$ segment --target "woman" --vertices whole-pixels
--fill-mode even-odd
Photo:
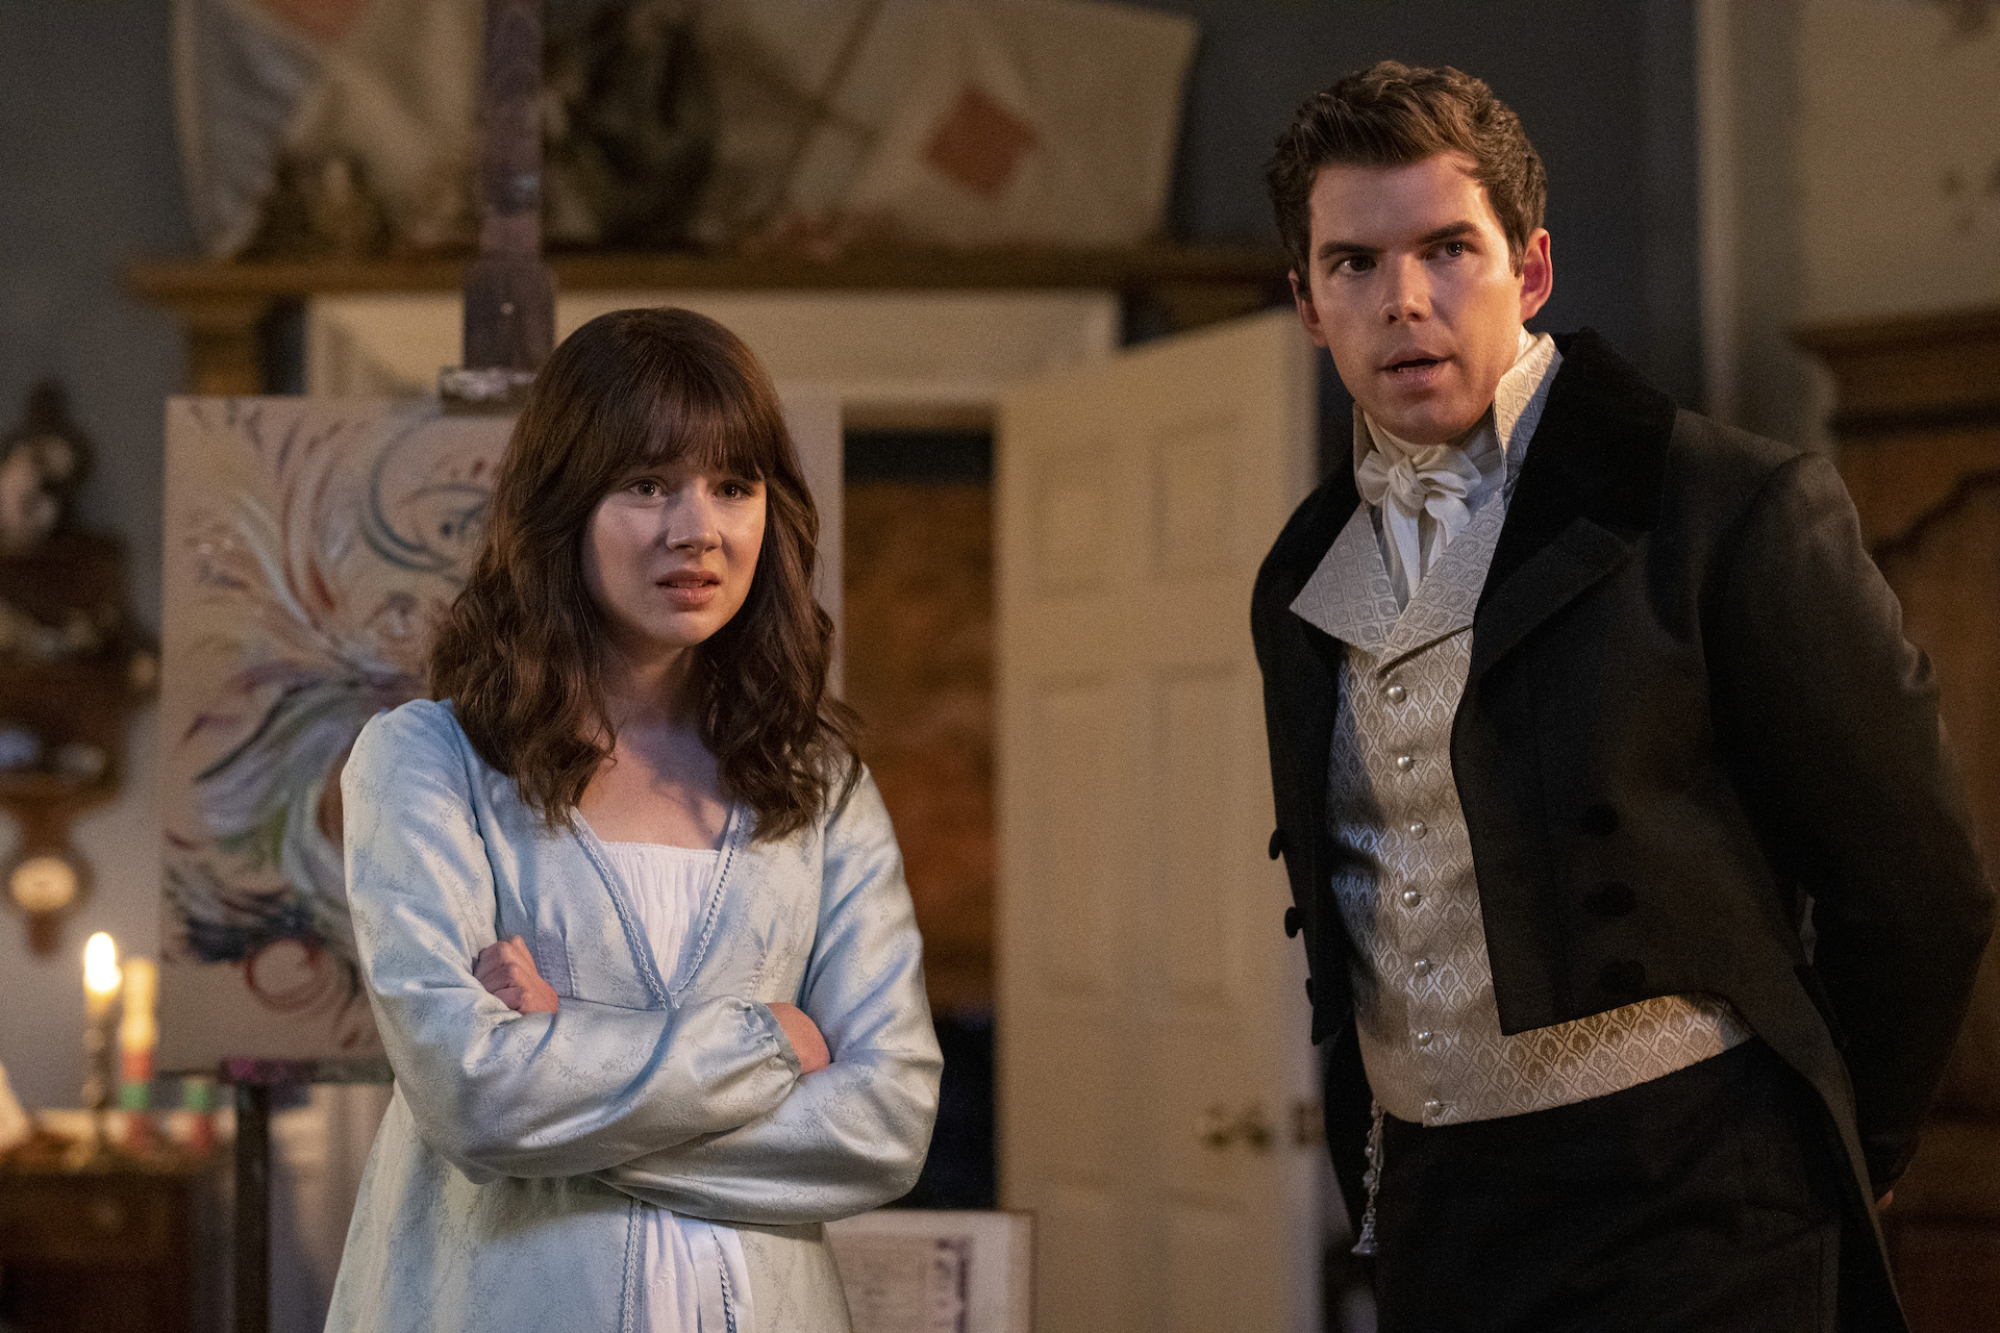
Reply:
[[[361,960],[397,1087],[366,1171],[334,1295],[329,1329],[598,1330],[847,1330],[846,1307],[819,1223],[885,1203],[911,1187],[929,1144],[940,1062],[924,998],[917,933],[888,817],[852,750],[848,715],[824,694],[832,627],[810,594],[817,520],[771,386],[739,339],[685,310],[640,310],[603,315],[566,340],[537,378],[498,474],[484,549],[432,650],[433,695],[374,718],[359,738],[342,778],[348,884]]]

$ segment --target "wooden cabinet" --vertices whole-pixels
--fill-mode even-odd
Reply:
[[[220,1196],[212,1179],[196,1170],[136,1170],[76,1171],[0,1169],[0,1327],[20,1333],[175,1333],[197,1327],[198,1302],[213,1295],[201,1289],[204,1256],[213,1254],[212,1226]]]
[[[1833,369],[1839,401],[1831,426],[1841,448],[1840,466],[1859,513],[1865,539],[1904,607],[1907,634],[1933,659],[1940,684],[1944,722],[1964,773],[1989,876],[2000,869],[2000,306],[1938,316],[1821,326],[1801,331],[1799,341]],[[1989,951],[1968,1020],[1916,1158],[1883,1219],[1914,1333],[1992,1333],[2000,1313],[2000,946]]]

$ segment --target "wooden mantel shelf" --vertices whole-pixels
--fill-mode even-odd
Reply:
[[[955,252],[916,250],[867,252],[823,262],[792,256],[709,256],[681,253],[562,252],[549,256],[560,290],[981,290],[1079,288],[1111,290],[1155,302],[1170,328],[1185,329],[1256,309],[1285,294],[1286,259],[1276,247],[1157,245],[1121,250],[1021,249]],[[173,310],[183,321],[189,341],[191,389],[202,394],[255,393],[268,386],[258,329],[280,302],[327,294],[455,291],[461,287],[469,255],[407,259],[214,262],[194,259],[147,260],[127,266],[124,283],[132,293]]]
[[[1283,281],[1288,264],[1280,250],[1265,247],[1163,245],[1121,250],[884,251],[820,261],[788,256],[707,256],[680,252],[630,253],[580,251],[549,256],[560,285],[571,290],[649,289],[862,289],[1129,288],[1182,283],[1262,284]],[[459,288],[470,255],[413,259],[219,262],[189,259],[142,261],[126,269],[128,286],[138,294],[160,302],[361,292],[451,290]]]
[[[2000,420],[2000,304],[1891,318],[1816,323],[1794,331],[1795,341],[1824,360],[1837,380],[1839,399],[1832,430],[1846,442],[1871,441],[1911,430],[1942,428]]]

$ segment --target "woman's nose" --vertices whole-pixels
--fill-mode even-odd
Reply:
[[[665,508],[663,529],[666,543],[671,549],[696,551],[710,549],[719,542],[712,505],[705,494],[697,492],[684,492]]]

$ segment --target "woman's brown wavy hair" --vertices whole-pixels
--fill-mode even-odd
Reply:
[[[601,691],[607,622],[585,585],[582,553],[587,526],[600,501],[637,468],[676,460],[765,482],[767,526],[747,599],[735,617],[694,650],[700,736],[716,759],[724,793],[754,809],[759,841],[804,828],[857,774],[854,714],[826,693],[833,625],[812,594],[818,518],[772,384],[742,341],[714,320],[678,308],[611,312],[588,322],[560,345],[534,381],[499,468],[481,553],[436,638],[428,665],[431,697],[450,700],[473,748],[495,769],[509,776],[551,827],[567,826],[587,785],[611,750],[614,736]]]

